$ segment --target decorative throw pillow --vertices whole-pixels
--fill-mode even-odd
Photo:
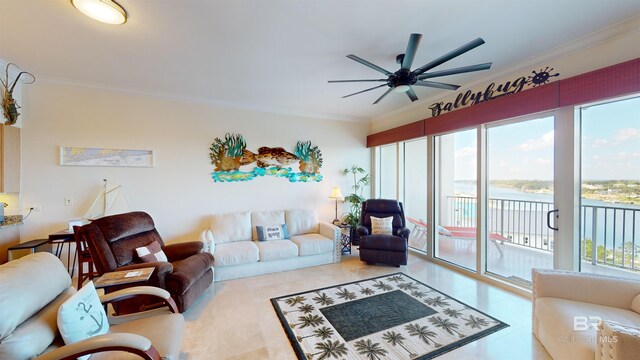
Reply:
[[[103,306],[100,301],[92,281],[85,285],[75,294],[68,299],[59,307],[57,317],[57,323],[61,336],[66,344],[72,344],[91,337],[108,333],[109,329],[109,323]],[[88,355],[77,358],[84,360],[88,359],[91,355]]]
[[[288,239],[289,237],[286,223],[280,225],[260,226],[256,226],[256,231],[258,236],[258,240],[260,241],[279,240]]]
[[[157,241],[153,241],[153,242],[143,247],[136,248],[137,255],[142,262],[153,262],[162,261],[166,262],[168,259],[165,254],[162,250],[160,245]]]
[[[372,216],[371,218],[372,234],[379,234],[392,235],[393,226],[392,228],[393,217],[377,218]]]

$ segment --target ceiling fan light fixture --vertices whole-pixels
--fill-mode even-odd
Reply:
[[[393,91],[397,93],[404,93],[410,90],[411,87],[408,85],[399,85],[395,87]]]
[[[116,25],[125,23],[127,20],[127,12],[119,4],[112,0],[71,0],[72,5],[78,10],[87,16],[95,20],[108,24],[112,24]]]

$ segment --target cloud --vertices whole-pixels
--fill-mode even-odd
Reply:
[[[604,146],[608,144],[608,140],[604,139],[597,139],[592,143],[592,147],[597,148]]]
[[[554,140],[554,131],[549,131],[540,137],[536,139],[530,139],[525,142],[518,147],[522,151],[533,151],[548,147],[553,146]]]
[[[536,164],[545,165],[551,164],[551,160],[550,159],[538,158],[535,161]]]
[[[635,139],[640,139],[640,129],[634,128],[623,128],[625,129],[620,129],[614,137],[615,140],[622,141],[630,140]]]
[[[455,152],[455,157],[458,158],[473,156],[477,155],[477,151],[476,147],[467,146],[460,149]]]

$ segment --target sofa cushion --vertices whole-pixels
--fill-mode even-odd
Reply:
[[[285,218],[289,233],[292,236],[319,232],[319,222],[315,210],[305,209],[298,209],[294,210],[288,210],[285,214]]]
[[[259,258],[259,253],[258,248],[254,242],[249,240],[241,241],[220,244],[216,245],[216,250],[214,258],[214,266],[226,266],[239,265],[258,262]]]
[[[217,244],[249,240],[252,238],[251,227],[251,214],[250,210],[245,212],[237,212],[213,215],[211,223],[211,229],[215,243]]]
[[[57,320],[58,308],[70,297],[77,292],[74,287],[69,287],[41,310],[18,326],[14,331],[0,341],[0,359],[31,359],[40,354],[46,351],[55,340],[58,333]],[[60,346],[65,344],[61,343]]]
[[[252,236],[252,240],[259,241],[256,226],[267,226],[285,224],[285,214],[284,210],[275,210],[273,211],[255,211],[251,213]]]
[[[553,358],[562,359],[594,359],[597,340],[597,332],[595,328],[599,318],[631,325],[640,323],[640,314],[629,310],[582,302],[548,297],[537,298],[534,306],[536,306],[535,314],[537,318],[539,339]],[[576,321],[576,327],[580,330],[574,330],[574,321]]]
[[[71,285],[71,279],[60,259],[50,253],[40,252],[0,265],[0,340],[4,338],[9,334],[19,325],[38,312]]]
[[[321,254],[325,253],[332,252],[334,244],[333,241],[319,234],[315,233],[313,234],[307,234],[303,235],[291,236],[291,241],[297,245],[298,247],[299,256],[303,256]]]
[[[290,258],[298,256],[298,246],[289,240],[271,240],[273,241],[259,242],[256,243],[259,249],[259,260],[262,262],[266,261],[270,261]]]

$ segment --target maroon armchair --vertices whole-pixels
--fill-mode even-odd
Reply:
[[[80,238],[87,243],[97,271],[100,276],[107,272],[126,270],[132,270],[145,267],[155,267],[154,272],[146,285],[154,286],[166,289],[174,300],[180,312],[184,312],[195,300],[198,296],[213,283],[213,256],[207,252],[202,252],[202,245],[201,241],[165,245],[156,229],[152,219],[146,212],[131,212],[127,213],[103,217],[93,221],[89,224],[75,229],[75,236]],[[158,242],[169,261],[141,262],[136,252],[136,248],[146,246],[155,241]],[[137,311],[154,303],[149,299],[131,299],[121,303],[120,312],[125,313]]]
[[[396,200],[378,199],[371,199],[363,202],[361,211],[360,224],[356,230],[360,238],[359,249],[360,257],[361,261],[365,261],[369,264],[378,263],[386,264],[395,266],[406,265],[408,256],[408,239],[410,231],[406,226],[406,222],[402,203]],[[371,217],[382,218],[393,217],[392,224],[392,235],[378,234],[371,234]]]

